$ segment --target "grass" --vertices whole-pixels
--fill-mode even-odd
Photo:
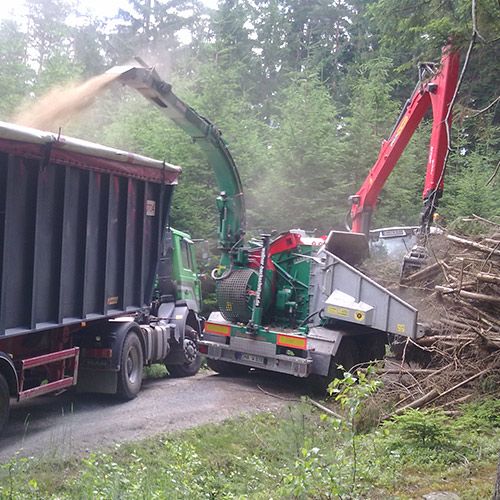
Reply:
[[[259,499],[304,498],[399,498],[403,499],[418,498],[431,491],[453,491],[465,499],[490,498],[493,490],[496,462],[500,440],[500,401],[493,400],[466,406],[460,419],[450,420],[443,413],[413,411],[368,433],[351,435],[339,423],[326,417],[305,403],[293,405],[278,415],[264,413],[249,417],[233,419],[219,425],[208,425],[168,436],[162,435],[143,441],[119,446],[106,453],[93,453],[83,458],[66,460],[45,460],[17,458],[0,467],[0,497],[20,499],[29,498],[176,499],[222,499],[245,498]]]
[[[160,379],[164,378],[168,376],[168,371],[164,364],[153,364],[152,365],[144,367],[144,375],[143,375],[145,379]]]

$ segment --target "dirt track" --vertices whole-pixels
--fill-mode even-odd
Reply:
[[[100,448],[105,448],[119,442],[131,441],[164,432],[168,432],[213,422],[218,422],[233,416],[265,410],[274,410],[289,404],[286,400],[272,397],[259,390],[258,385],[270,392],[285,398],[297,399],[302,391],[297,379],[273,375],[273,381],[268,374],[253,373],[243,378],[224,378],[207,371],[186,379],[153,379],[144,381],[142,391],[134,401],[119,403],[111,397],[103,395],[83,395],[64,393],[58,396],[47,396],[12,405],[10,420],[0,440],[0,461],[4,462],[16,455],[59,457],[82,454]]]

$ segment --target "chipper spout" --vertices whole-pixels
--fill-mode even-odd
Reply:
[[[223,256],[236,252],[243,243],[246,224],[243,188],[237,167],[219,129],[210,121],[198,113],[173,93],[171,84],[163,80],[154,68],[148,68],[143,61],[139,60],[139,66],[118,66],[111,69],[107,72],[116,76],[118,81],[136,90],[148,100],[160,108],[164,114],[182,130],[187,133],[198,146],[205,152],[209,164],[212,168],[215,175],[220,194],[218,206],[220,217],[218,236],[219,248],[223,249]]]

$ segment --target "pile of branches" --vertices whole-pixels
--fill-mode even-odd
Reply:
[[[401,413],[408,408],[420,408],[430,405],[442,407],[453,413],[459,404],[472,398],[480,392],[498,392],[500,388],[500,226],[490,221],[482,221],[489,224],[490,230],[479,237],[466,237],[448,233],[442,235],[436,243],[435,262],[405,279],[402,285],[407,289],[426,298],[418,304],[420,322],[433,317],[426,325],[424,336],[416,340],[406,339],[399,344],[399,359],[387,362],[382,369],[386,388],[385,394],[392,399],[392,410],[388,416]]]

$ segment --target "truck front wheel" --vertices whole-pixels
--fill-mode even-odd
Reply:
[[[120,362],[120,369],[118,377],[118,395],[125,400],[130,400],[135,398],[139,392],[142,384],[143,372],[143,357],[142,346],[139,337],[135,331],[130,331],[125,339],[122,350]]]
[[[187,361],[182,364],[170,365],[166,365],[168,371],[171,376],[177,378],[193,376],[199,371],[202,359],[198,349],[197,341],[198,337],[197,333],[191,326],[186,326],[185,330],[184,349],[184,355]]]
[[[6,380],[4,376],[0,373],[0,433],[4,427],[7,422],[9,416],[10,406],[10,394],[8,385]]]

